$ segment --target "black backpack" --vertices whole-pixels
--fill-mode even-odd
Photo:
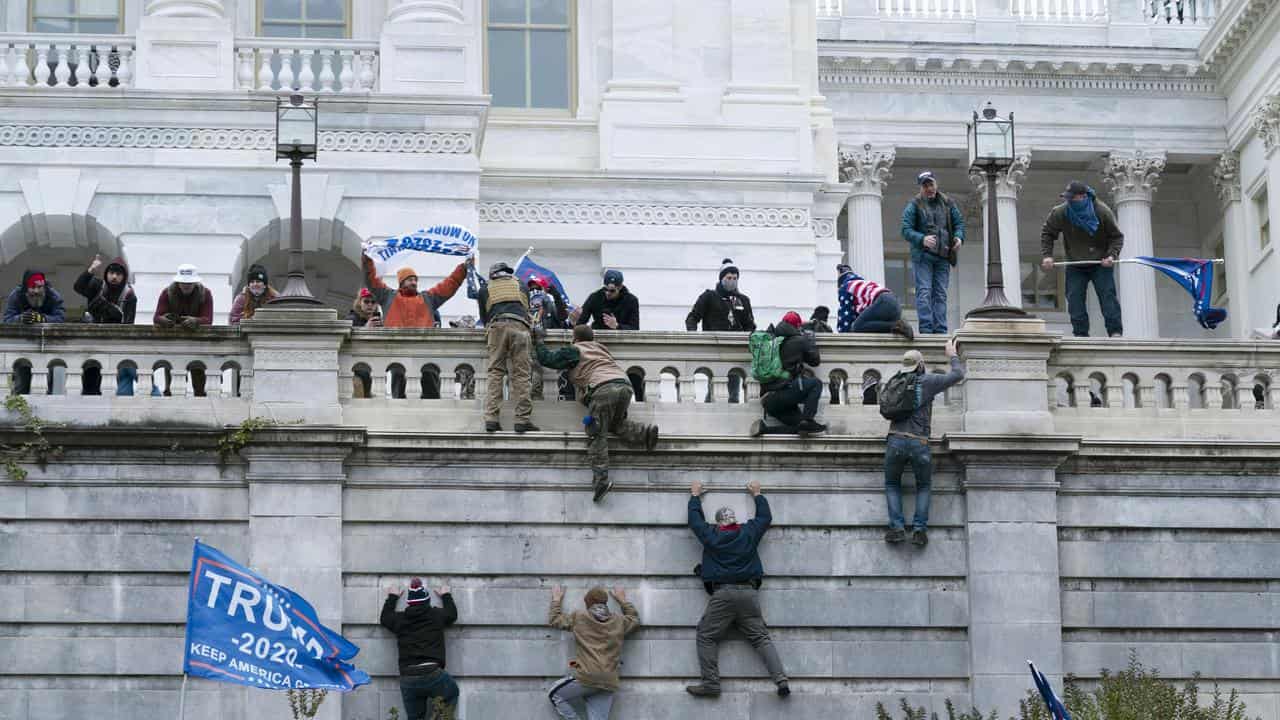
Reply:
[[[878,394],[880,414],[890,421],[904,420],[923,404],[923,387],[919,380],[919,374],[913,370],[899,372],[880,385]]]

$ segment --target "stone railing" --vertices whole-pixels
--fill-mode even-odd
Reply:
[[[819,18],[832,17],[840,17],[843,13],[843,0],[817,0],[817,15]]]
[[[1155,25],[1190,25],[1206,27],[1212,24],[1218,13],[1218,6],[1222,0],[1139,0],[1143,12]]]
[[[275,38],[246,38],[235,41],[237,87],[242,90],[277,91],[300,90],[311,92],[366,93],[377,89],[379,43],[374,41],[330,40],[295,40]]]
[[[1106,22],[1108,15],[1108,0],[1010,0],[1010,10],[1012,15],[1023,21],[1075,23],[1082,22]]]
[[[891,18],[924,19],[934,20],[943,19],[973,19],[976,15],[976,0],[878,0],[877,7],[880,16]]]
[[[126,36],[0,34],[0,86],[29,88],[88,88],[129,87],[134,74],[134,38]]]

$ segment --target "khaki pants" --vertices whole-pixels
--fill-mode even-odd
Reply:
[[[744,584],[722,586],[714,592],[697,627],[696,636],[697,653],[703,686],[720,688],[720,678],[718,662],[718,643],[735,624],[764,661],[772,680],[777,683],[787,679],[782,662],[773,643],[759,606],[758,590]]]
[[[598,431],[590,437],[588,453],[593,470],[607,470],[609,466],[608,453],[608,433],[616,433],[625,444],[641,447],[645,442],[648,426],[627,419],[628,408],[632,398],[633,391],[629,384],[619,383],[611,383],[600,386],[592,395],[590,405],[590,415],[595,418]]]
[[[497,423],[503,400],[503,380],[510,375],[510,392],[514,405],[515,423],[530,423],[532,414],[530,364],[530,336],[528,327],[515,320],[498,319],[487,325],[486,333],[488,364],[486,397],[484,407],[484,421]]]

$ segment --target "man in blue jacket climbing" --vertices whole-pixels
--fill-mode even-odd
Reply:
[[[716,511],[714,527],[706,522],[701,505],[702,486],[699,480],[692,482],[688,513],[689,526],[703,546],[702,562],[698,571],[711,598],[697,628],[697,651],[702,681],[685,689],[694,696],[717,697],[721,692],[718,665],[718,643],[735,624],[761,656],[781,697],[789,696],[790,690],[784,669],[761,612],[758,594],[764,573],[757,547],[771,523],[771,512],[758,481],[749,482],[746,489],[755,501],[755,518],[742,525],[738,523],[732,508],[723,507]]]

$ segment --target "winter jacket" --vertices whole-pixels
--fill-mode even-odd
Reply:
[[[744,294],[726,291],[719,282],[715,288],[704,291],[696,300],[685,322],[687,331],[696,331],[700,322],[704,331],[754,331],[756,327],[749,298]],[[735,298],[738,302],[735,308]]]
[[[353,327],[366,327],[370,319],[378,315],[378,311],[371,315],[365,316],[361,310],[361,302],[358,293],[353,302],[352,307],[348,314],[346,319],[350,321]]]
[[[124,280],[120,286],[109,286],[105,281],[105,270],[101,279],[86,270],[77,279],[73,287],[76,292],[88,300],[87,311],[93,323],[106,324],[133,324],[135,319],[137,298],[132,287],[128,284],[129,274],[128,267],[123,258],[117,257],[107,264],[107,270],[117,265],[123,270]]]
[[[9,294],[5,306],[3,322],[8,323],[21,323],[23,314],[30,309],[44,316],[43,323],[61,323],[65,321],[65,312],[63,300],[60,294],[46,282],[45,289],[45,297],[41,306],[37,308],[31,307],[26,296],[26,284],[29,277],[34,273],[27,270],[18,286]]]
[[[594,341],[581,341],[550,352],[540,341],[536,347],[537,361],[545,368],[559,370],[569,370],[569,380],[577,389],[577,395],[584,404],[589,404],[591,395],[599,386],[609,382],[626,382],[629,386],[630,381],[624,370],[618,365],[604,345]]]
[[[932,233],[927,232],[929,225],[934,219],[926,208],[929,201],[917,195],[907,202],[902,214],[901,223],[901,235],[909,243],[913,260],[917,259],[926,252],[945,257],[949,256],[950,249],[946,244],[947,238],[963,241],[965,237],[965,227],[963,215],[956,203],[940,191],[936,196],[946,209],[947,226],[937,228],[937,234],[940,238],[940,246],[937,250],[931,251],[924,247],[924,237]]]
[[[826,322],[821,320],[813,319],[802,324],[801,329],[802,331],[814,333],[829,333],[833,332],[832,327]]]
[[[617,330],[640,330],[640,318],[638,298],[629,291],[624,284],[616,300],[608,300],[602,287],[589,295],[581,307],[580,323],[589,323],[594,330],[611,329],[603,322],[603,315],[612,314],[618,323]]]
[[[1106,257],[1119,258],[1123,246],[1124,236],[1118,225],[1113,211],[1103,202],[1094,197],[1094,205],[1099,224],[1097,232],[1091,236],[1086,229],[1076,226],[1067,218],[1067,206],[1065,202],[1054,207],[1044,222],[1041,235],[1041,257],[1053,257],[1054,244],[1061,233],[1067,261],[1088,260],[1100,260]]]
[[[442,670],[446,665],[446,652],[444,628],[457,621],[457,610],[450,593],[440,597],[444,607],[432,607],[428,601],[408,606],[402,613],[395,610],[400,597],[389,594],[384,603],[380,617],[380,624],[396,635],[400,674],[415,674],[411,668],[422,663],[435,662]]]
[[[362,261],[366,276],[366,285],[374,295],[383,311],[384,326],[391,328],[435,328],[438,307],[451,299],[466,278],[466,263],[460,263],[452,273],[426,292],[416,292],[411,295],[386,285],[377,274],[376,267],[370,258],[363,256]]]
[[[619,601],[623,615],[612,614],[607,620],[601,622],[587,612],[577,610],[565,615],[562,609],[562,599],[552,599],[549,610],[549,623],[551,627],[573,632],[575,640],[575,656],[569,663],[575,678],[584,686],[614,693],[620,685],[619,665],[625,636],[639,626],[638,612],[631,602]]]
[[[252,318],[256,311],[278,296],[278,292],[270,286],[266,288],[261,296],[253,296],[247,286],[236,297],[231,308],[229,316],[229,323],[234,326],[242,320]]]
[[[767,393],[784,388],[791,380],[803,374],[805,365],[816,367],[821,361],[815,338],[811,335],[802,332],[788,323],[782,322],[769,328],[769,332],[784,339],[779,348],[779,354],[783,369],[790,373],[790,378],[775,380],[762,386],[762,392]]]
[[[919,382],[922,391],[921,395],[922,399],[921,404],[910,416],[902,420],[892,421],[889,430],[889,434],[902,434],[927,439],[931,433],[931,419],[933,398],[960,381],[965,377],[965,372],[958,357],[952,357],[951,362],[951,370],[946,375],[925,372],[921,367]]]
[[[198,282],[189,295],[183,294],[176,283],[172,283],[161,292],[152,321],[171,315],[174,322],[180,322],[183,317],[196,317],[201,325],[212,325],[213,299],[211,291]]]
[[[691,529],[703,546],[701,576],[706,583],[733,583],[756,582],[763,578],[763,567],[757,551],[758,545],[771,523],[771,512],[767,501],[762,494],[755,496],[755,517],[735,530],[723,530],[706,522],[703,513],[701,499],[696,496],[690,498],[688,509],[688,522]]]

